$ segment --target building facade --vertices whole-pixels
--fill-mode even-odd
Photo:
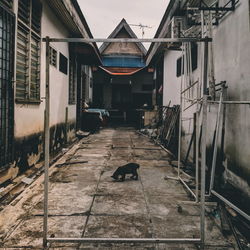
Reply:
[[[220,101],[221,86],[225,86],[223,93],[223,99],[229,101],[250,101],[249,69],[250,63],[250,17],[249,13],[250,5],[249,1],[209,1],[203,1],[204,5],[195,1],[170,1],[169,5],[157,31],[156,37],[196,37],[207,36],[212,37],[213,41],[209,46],[208,73],[208,79],[209,85],[207,90],[211,100]],[[202,97],[203,62],[204,58],[203,53],[204,49],[203,44],[199,43],[188,45],[183,45],[176,43],[164,45],[164,51],[162,46],[152,45],[149,50],[147,57],[147,63],[153,64],[160,53],[164,52],[164,77],[163,106],[180,104],[180,95],[182,91],[182,108],[181,151],[183,161],[187,155],[194,128],[194,117],[196,112],[200,110],[197,100]],[[241,203],[242,209],[247,210],[250,198],[250,168],[248,163],[250,159],[249,148],[250,125],[248,117],[250,111],[248,105],[242,104],[223,105],[223,111],[220,117],[220,126],[216,169],[217,183],[216,188],[222,192],[226,189],[224,195],[235,204]],[[219,105],[210,103],[208,109],[207,156],[208,178],[212,163],[217,115]],[[189,162],[193,161],[193,145],[188,158]],[[202,31],[201,20],[203,14],[205,22]]]
[[[20,0],[16,1],[1,1],[0,6],[0,57],[1,65],[0,86],[1,120],[0,127],[1,137],[0,144],[1,148],[0,167],[0,184],[12,179],[32,167],[38,162],[43,160],[43,147],[45,96],[45,61],[46,57],[45,44],[41,39],[47,36],[57,38],[81,37],[92,38],[91,33],[76,1],[57,1]],[[86,45],[82,44],[56,43],[50,43],[50,91],[51,95],[50,122],[50,134],[51,154],[55,154],[65,145],[75,139],[75,131],[80,128],[80,112],[83,100],[92,99],[92,73],[89,65],[99,62],[98,50],[95,44]]]
[[[105,43],[100,47],[100,51],[102,58],[102,66],[99,66],[94,72],[94,107],[101,107],[107,109],[111,112],[111,117],[116,113],[121,115],[127,121],[134,121],[136,118],[136,109],[142,108],[143,105],[152,106],[152,102],[153,78],[153,69],[145,66],[145,60],[146,50],[141,43]],[[136,38],[136,36],[124,18],[111,34],[108,38]]]

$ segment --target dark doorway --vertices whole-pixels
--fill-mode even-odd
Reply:
[[[13,14],[0,5],[0,169],[1,169],[8,165],[13,159],[13,148],[14,126],[14,99],[13,76],[13,68],[14,40],[15,18]]]
[[[112,108],[116,108],[121,110],[125,110],[129,109],[133,106],[132,103],[131,85],[127,84],[118,84],[116,85],[112,85]]]

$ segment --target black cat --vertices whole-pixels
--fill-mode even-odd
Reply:
[[[124,181],[125,179],[126,174],[132,174],[131,179],[138,180],[138,175],[137,170],[140,166],[139,164],[135,163],[129,163],[125,165],[117,168],[117,169],[113,174],[111,177],[115,179],[115,180]],[[121,176],[120,180],[119,177],[119,176]]]

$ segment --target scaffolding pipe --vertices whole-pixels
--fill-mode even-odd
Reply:
[[[222,101],[222,104],[243,104],[250,105],[250,101]],[[208,101],[209,104],[220,104],[220,101]]]
[[[116,43],[114,42],[123,43],[171,43],[177,42],[175,43],[194,42],[204,42],[208,39],[200,38],[155,38],[149,39],[127,38],[49,38],[49,42],[71,42],[76,43],[74,42],[93,43],[104,43],[102,42],[109,43]],[[209,42],[213,42],[211,38],[209,38]],[[46,42],[46,38],[43,38],[43,41]]]
[[[180,105],[179,120],[178,143],[178,178],[180,178],[180,172],[181,156],[181,138],[182,122],[182,95],[183,79],[184,78],[182,75],[181,79],[180,94]],[[184,48],[185,44],[182,44],[181,67],[181,74],[183,74],[184,70],[184,59],[183,61],[184,55]]]
[[[195,168],[196,170],[195,175],[195,179],[196,187],[195,191],[196,199],[195,197],[197,204],[199,201],[199,118],[199,114],[197,110],[196,113],[196,118],[194,122],[196,123],[195,126],[195,134],[196,132],[195,141]]]
[[[211,175],[210,181],[209,196],[211,195],[211,190],[213,189],[214,185],[214,179],[215,171],[217,156],[217,144],[219,137],[219,132],[221,111],[222,103],[223,93],[221,90],[220,97],[220,102],[218,110],[216,122],[215,137],[214,145],[213,156],[212,162]]]
[[[47,37],[42,39],[46,44],[46,94],[45,117],[45,127],[44,131],[45,135],[45,144],[44,148],[45,160],[44,189],[44,206],[43,229],[43,244],[44,248],[47,248],[47,242],[82,242],[103,243],[107,242],[114,243],[201,243],[201,249],[204,249],[205,237],[205,177],[206,137],[206,118],[207,96],[204,96],[203,119],[204,126],[202,139],[202,163],[201,186],[201,204],[200,225],[201,237],[199,238],[48,238],[48,198],[49,168],[49,151],[50,143],[49,145],[50,133],[49,121],[50,115],[50,96],[49,92],[50,88],[49,79],[50,72],[49,71],[49,47],[50,42],[121,42],[158,42],[162,43],[173,42],[205,42],[204,59],[204,75],[207,77],[208,43],[213,40],[207,37],[201,39],[193,38],[186,38],[172,39],[168,38],[142,39],[96,39],[74,38],[67,38],[61,39],[55,38],[51,38]],[[180,152],[179,150],[178,173],[178,177],[180,174]],[[204,76],[203,86],[207,86],[207,80]],[[180,111],[180,133],[181,131],[181,109]],[[181,132],[179,135],[179,148],[180,146],[180,140]]]
[[[200,243],[201,240],[198,238],[47,238],[48,242],[52,242],[77,243],[81,243],[79,242],[86,243],[191,243]]]
[[[211,193],[221,200],[226,204],[233,209],[242,216],[249,221],[250,221],[250,215],[247,214],[236,206],[221,195],[214,190],[211,190]]]
[[[50,129],[49,125],[50,121],[50,97],[49,66],[49,59],[50,61],[49,55],[50,51],[49,50],[49,45],[50,43],[48,35],[46,38],[46,90],[45,117],[45,129],[44,127],[45,139],[44,152],[45,156],[44,169],[44,207],[43,228],[43,246],[45,247],[47,246],[47,242],[48,222],[48,188],[49,172],[48,174],[49,168],[49,150],[50,144],[49,146],[50,134]]]
[[[204,249],[205,241],[205,190],[206,170],[206,142],[207,122],[207,91],[208,71],[208,41],[206,41],[204,45],[204,54],[203,75],[203,105],[202,126],[202,131],[201,152],[201,195],[200,199],[201,205],[201,218],[200,223],[201,223],[200,227],[201,229],[200,233],[201,243],[201,249]]]
[[[179,179],[184,186],[184,187],[188,188],[187,189],[194,198],[196,199],[196,195],[192,190],[180,176],[179,175]]]

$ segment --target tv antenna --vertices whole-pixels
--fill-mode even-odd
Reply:
[[[138,24],[129,24],[130,26],[134,26],[139,27],[142,31],[142,39],[145,33],[144,29],[147,28],[153,28],[150,26],[144,25],[140,23]]]

